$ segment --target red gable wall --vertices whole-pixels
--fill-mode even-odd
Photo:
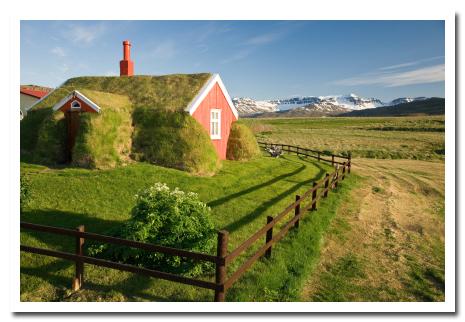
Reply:
[[[69,100],[63,105],[58,109],[64,113],[71,109],[71,103],[76,100],[77,101],[81,104],[81,112],[85,112],[96,113],[96,111],[83,101],[77,97],[75,96]]]
[[[222,159],[226,159],[226,152],[227,146],[231,125],[235,121],[237,120],[230,107],[218,83],[216,83],[205,98],[192,115],[207,131],[210,136],[210,109],[221,109],[221,139],[211,139],[214,145],[221,160]]]

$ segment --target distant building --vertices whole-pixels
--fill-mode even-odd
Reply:
[[[35,104],[39,100],[45,96],[52,90],[51,88],[41,87],[33,85],[21,85],[20,88],[20,107],[21,119],[26,115],[28,108]]]

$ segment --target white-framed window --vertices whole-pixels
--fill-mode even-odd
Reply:
[[[211,139],[221,139],[221,110],[219,109],[211,109],[210,112],[210,131]]]
[[[76,100],[71,103],[71,108],[72,110],[76,110],[81,109],[81,105],[79,101]]]

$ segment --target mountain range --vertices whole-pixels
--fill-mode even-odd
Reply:
[[[409,103],[429,99],[426,97],[404,97],[395,99],[389,102],[383,102],[379,99],[375,98],[364,98],[354,94],[346,95],[322,96],[291,97],[293,98],[271,100],[256,100],[249,98],[233,98],[233,102],[241,116],[251,116],[263,114],[275,113],[279,116],[287,114],[291,116],[314,116],[335,115],[350,112],[356,110],[363,110],[389,106],[393,106],[405,103]]]

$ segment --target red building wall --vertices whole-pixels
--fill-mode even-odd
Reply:
[[[231,109],[218,83],[216,83],[212,88],[208,94],[195,111],[192,116],[200,123],[201,123],[210,136],[210,109],[221,109],[221,139],[212,139],[212,142],[216,149],[219,157],[223,160],[226,159],[226,151],[231,125],[237,119]]]

